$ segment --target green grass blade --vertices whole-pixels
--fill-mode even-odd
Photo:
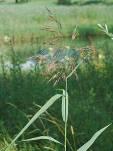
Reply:
[[[55,151],[57,150],[50,147],[45,146],[44,149],[51,151]]]
[[[32,138],[24,140],[22,141],[27,142],[31,141],[44,140],[48,140],[59,144],[63,144],[61,143],[55,139],[49,136],[40,136],[38,137]]]
[[[99,136],[112,124],[110,124],[105,127],[96,132],[90,140],[85,144],[76,151],[87,151],[92,145]]]
[[[19,133],[12,141],[11,143],[6,150],[6,151],[10,150],[9,149],[21,135],[25,132],[34,121],[42,114],[57,100],[62,96],[61,94],[58,94],[54,95],[54,96],[50,98],[51,99],[46,102],[48,103],[44,103],[46,104],[42,106],[42,107],[31,119]]]
[[[62,117],[64,122],[67,122],[68,118],[68,93],[64,90],[63,90],[62,103]]]

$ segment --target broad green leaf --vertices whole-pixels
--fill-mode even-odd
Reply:
[[[38,118],[39,118],[39,116],[45,112],[50,106],[52,106],[53,103],[55,103],[55,101],[59,99],[62,95],[61,94],[58,94],[54,95],[54,96],[50,98],[51,99],[46,102],[48,103],[45,103],[42,107],[31,119],[25,126],[18,134],[12,141],[11,143],[6,150],[6,151],[10,150],[9,149],[21,135],[25,132],[34,121]]]
[[[40,136],[38,137],[37,137],[29,139],[24,140],[22,140],[26,142],[31,141],[44,140],[48,140],[59,144],[63,144],[61,143],[55,139],[49,136]]]
[[[68,93],[64,90],[63,89],[62,102],[62,117],[64,122],[67,122],[68,118]]]
[[[76,151],[87,151],[92,145],[99,136],[112,124],[110,124],[105,127],[96,132],[90,140],[85,144]]]

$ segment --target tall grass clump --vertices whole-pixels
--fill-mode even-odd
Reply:
[[[67,149],[67,130],[68,114],[69,114],[68,111],[68,82],[69,79],[78,68],[84,61],[85,60],[81,60],[79,63],[72,72],[67,75],[65,81],[65,89],[61,90],[64,92],[61,94],[57,94],[50,98],[50,100],[46,101],[48,102],[44,104],[40,109],[31,119],[25,126],[12,141],[10,145],[6,149],[6,151],[10,149],[11,146],[15,144],[15,143],[18,139],[31,125],[32,124],[34,123],[36,119],[40,117],[40,115],[41,115],[47,111],[47,109],[51,107],[55,102],[61,98],[62,98],[61,109],[62,107],[62,116],[64,123],[65,134],[64,137],[64,150],[66,151]],[[77,150],[79,151],[90,149],[88,148],[93,144],[96,139],[109,125],[100,130],[84,145]],[[62,143],[55,139],[49,136],[38,136],[38,137],[27,139],[22,141],[29,141],[44,140],[42,139],[46,140],[49,140],[62,145]],[[84,59],[86,59],[85,57]]]
[[[61,110],[62,118],[64,125],[63,123],[64,135],[64,141],[62,142],[48,135],[43,135],[26,139],[23,139],[22,142],[38,141],[43,140],[48,140],[55,143],[59,144],[64,147],[64,151],[66,151],[68,150],[67,146],[68,140],[67,134],[68,130],[67,132],[68,118],[70,113],[69,110],[69,98],[68,93],[69,89],[68,82],[76,72],[80,66],[88,60],[90,56],[90,54],[88,53],[80,59],[79,60],[77,64],[75,66],[73,70],[70,71],[72,72],[67,73],[66,71],[64,78],[65,87],[63,89],[59,88],[58,91],[62,93],[58,93],[50,98],[45,104],[41,107],[40,108],[21,130],[11,142],[6,148],[5,151],[9,151],[10,150],[12,146],[14,146],[16,142],[30,126],[38,119],[43,115],[41,114],[47,113],[47,111],[54,103],[59,101],[60,107],[61,105]],[[78,147],[73,148],[70,144],[70,148],[72,151],[76,150],[77,151],[87,151],[92,145],[99,136],[112,124],[110,124],[108,125],[96,132],[90,140],[82,146],[78,148]],[[75,30],[72,37],[74,39],[76,36],[76,30]],[[12,58],[13,62],[14,60],[13,64],[15,64],[15,60]],[[15,65],[13,68],[15,72]],[[73,131],[73,129],[71,126],[71,130]]]

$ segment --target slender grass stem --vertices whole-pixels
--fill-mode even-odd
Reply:
[[[67,121],[65,121],[65,151],[67,150]],[[67,91],[68,87],[68,85],[67,81],[68,83],[68,78],[66,77],[65,90],[65,92],[66,93],[67,93],[68,89]],[[65,120],[66,118],[66,95],[67,94],[65,94]]]
[[[68,80],[73,74],[77,69],[83,62],[85,60],[81,60],[79,63],[73,70],[66,78],[65,83],[65,120],[66,118],[66,94],[68,91]],[[65,121],[65,132],[64,145],[65,151],[67,151],[67,121]]]
[[[67,122],[65,122],[65,151],[67,150]]]
[[[79,64],[73,69],[72,72],[66,77],[66,84],[68,82],[68,79],[74,74],[74,72],[76,72],[77,69],[83,62],[85,58],[79,62]],[[67,85],[67,84],[66,85]]]

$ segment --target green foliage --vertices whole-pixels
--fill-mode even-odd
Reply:
[[[62,4],[69,5],[71,4],[71,0],[58,0],[58,4]]]
[[[28,2],[30,0],[15,0],[15,3],[19,3]]]
[[[105,127],[96,132],[90,140],[85,144],[76,151],[87,151],[92,145],[95,141],[101,134],[102,133],[111,125],[109,125]]]
[[[59,17],[63,17],[64,21],[64,25],[68,26],[68,31],[64,27],[65,36],[70,34],[73,30],[69,27],[73,24],[72,28],[76,26],[72,19],[76,17],[76,22],[82,21],[83,24],[79,27],[79,32],[84,37],[89,39],[88,44],[99,49],[98,51],[96,60],[90,63],[87,59],[88,65],[82,60],[72,71],[69,75],[62,80],[59,84],[54,87],[51,83],[48,83],[49,76],[45,73],[43,74],[36,68],[26,72],[22,71],[21,66],[22,58],[17,55],[13,49],[12,45],[10,46],[12,67],[9,69],[6,68],[4,58],[1,57],[0,80],[0,113],[1,117],[0,122],[0,130],[1,144],[0,148],[6,148],[11,141],[10,148],[12,145],[11,151],[17,150],[16,146],[12,146],[15,142],[21,136],[24,141],[29,141],[28,146],[23,142],[16,142],[19,145],[18,150],[24,151],[29,150],[58,150],[56,151],[63,150],[63,146],[54,143],[56,143],[60,143],[58,140],[64,141],[65,150],[74,151],[79,147],[81,148],[77,150],[88,150],[97,138],[108,126],[96,132],[101,127],[111,122],[113,117],[112,110],[113,105],[112,101],[113,95],[112,91],[113,85],[112,79],[113,71],[111,70],[113,67],[112,56],[112,44],[110,44],[105,40],[100,41],[100,38],[95,42],[92,36],[101,35],[101,30],[99,33],[97,28],[93,27],[93,24],[97,24],[98,20],[105,22],[109,21],[112,17],[111,13],[112,11],[112,7],[98,6],[101,13],[97,14],[97,5],[91,8],[86,5],[99,3],[102,2],[94,0],[96,1],[86,1],[82,3],[76,3],[80,5],[85,5],[82,9],[74,6],[77,10],[77,11],[70,6],[69,20],[67,18],[68,14],[64,15],[62,10],[67,7],[61,6],[61,10],[52,4],[51,6],[53,9],[53,6],[58,9]],[[112,150],[112,128],[109,133],[105,132],[102,138],[95,143],[91,150],[101,151],[101,147],[104,151],[108,150]],[[40,35],[39,31],[36,33],[34,29],[29,26],[31,30],[27,37],[29,37],[32,45],[32,49],[34,49],[34,42],[37,38],[30,37],[33,32]],[[106,24],[103,26],[99,24],[100,29],[111,38],[113,36],[109,31]],[[62,94],[58,94],[54,96],[46,103],[44,103],[46,99],[51,97],[59,87],[65,89]],[[42,24],[43,20],[41,15],[37,17],[30,13],[31,18],[36,22],[36,28],[37,26],[37,19]],[[23,14],[20,9],[30,5],[25,5],[20,6],[14,5],[15,9],[19,8],[19,15],[22,20]],[[74,76],[75,72],[79,65],[82,67],[78,70],[77,80]],[[61,108],[56,100],[62,96]],[[73,33],[73,40],[76,39],[76,27]],[[111,9],[110,14],[106,14],[105,9]],[[18,131],[20,131],[13,141],[11,139]],[[5,40],[10,42],[10,37],[5,36]],[[56,103],[54,107],[49,109],[49,108],[55,101]],[[39,140],[38,144],[31,142],[34,140]],[[16,43],[14,37],[18,35],[14,33],[13,42]],[[23,43],[26,41],[25,37],[21,38]],[[46,144],[42,139],[49,140]],[[65,4],[70,4],[70,2],[65,1]],[[32,2],[30,6],[33,4],[33,11],[35,6]],[[27,52],[27,56],[31,54],[31,52]],[[84,144],[89,138],[91,138],[88,142]],[[83,12],[80,20],[79,16]],[[27,30],[23,30],[22,35]],[[42,103],[46,105],[41,107]],[[38,113],[35,107],[38,107]],[[48,108],[50,113],[46,112]],[[95,134],[92,138],[91,137],[94,132]],[[112,30],[112,23],[110,23],[111,28]],[[87,22],[91,21],[91,25]],[[38,117],[39,121],[35,121]],[[5,35],[7,32],[5,28]],[[101,43],[103,48],[101,50]],[[26,17],[26,11],[24,20]],[[64,85],[64,79],[66,80]],[[67,97],[69,92],[69,98]],[[26,138],[32,138],[27,140]],[[19,33],[21,32],[17,29]],[[43,36],[41,37],[45,36],[45,32]]]
[[[113,40],[113,34],[109,32],[108,27],[106,24],[103,26],[100,24],[98,24],[98,26],[101,30],[103,32]]]
[[[68,93],[63,90],[62,103],[62,117],[64,122],[67,122],[68,118],[68,105],[69,107],[68,102]]]
[[[101,83],[97,84],[100,79],[104,82],[104,88],[106,88],[105,93],[106,90],[109,91],[108,82],[105,79],[106,76],[103,76],[102,77],[103,71],[102,73],[97,70],[92,64],[88,64],[86,69],[82,71],[82,68],[79,72],[80,83],[82,84],[78,85],[73,76],[68,82],[70,88],[69,91],[71,101],[71,105],[70,107],[76,106],[76,110],[74,107],[71,114],[71,118],[73,119],[78,117],[81,119],[75,119],[76,120],[76,124],[79,130],[77,131],[81,132],[85,132],[88,133],[87,129],[89,124],[89,128],[91,127],[93,118],[97,118],[94,115],[100,113],[99,110],[100,110],[97,106],[99,105],[97,100],[95,103],[96,99],[96,98],[102,88],[103,89],[103,84]],[[41,95],[44,101],[45,99],[45,93],[42,95],[44,91],[42,93],[42,86],[44,86],[43,89],[46,93],[46,98],[49,91],[49,96],[53,95],[52,94],[51,90],[53,89],[51,85],[51,88],[50,85],[45,87],[45,84],[46,80],[42,79],[44,77],[40,76],[42,77],[38,76],[41,74],[37,74],[37,71],[30,73],[22,73],[19,67],[18,61],[17,57],[16,60],[12,57],[13,62],[14,66],[13,67],[13,71],[11,68],[11,78],[8,73],[7,70],[3,70],[3,78],[6,80],[0,80],[5,83],[5,89],[6,91],[7,87],[12,93],[12,86],[14,86],[14,91],[16,87],[16,92],[14,93],[15,97],[13,100],[19,100],[14,103],[13,101],[13,103],[18,105],[18,107],[22,109],[22,105],[23,107],[23,111],[28,110],[31,105],[31,100],[29,105],[28,99],[34,100],[38,98],[40,101],[40,97]],[[101,125],[100,123],[95,129],[96,120],[94,126],[92,131],[91,129],[90,136],[92,132],[94,133],[97,129],[98,128],[104,124],[105,124],[102,119]],[[80,142],[79,146],[81,146],[82,142],[87,140],[85,139],[89,139],[89,134],[88,136],[84,138],[80,135],[80,138],[78,138]],[[5,94],[6,99],[12,100],[13,96],[8,92],[7,96],[11,96],[8,99]],[[76,69],[75,68],[67,77],[71,77]],[[0,107],[3,107],[3,103],[5,108],[9,106],[7,103],[7,105],[2,102]],[[55,106],[54,114],[56,114],[59,116],[60,112],[58,115],[56,108],[57,109]],[[102,117],[104,113],[105,114],[103,118],[103,120],[106,115],[106,113],[102,111],[101,114]],[[87,114],[91,114],[91,118],[87,118],[87,115]],[[25,94],[26,88],[28,92],[30,92],[25,96],[26,92]],[[105,69],[107,72],[108,68],[104,68],[105,75],[106,75]],[[62,110],[63,114],[63,117],[65,117],[64,113],[65,109]],[[111,98],[111,96],[107,96],[107,100]],[[93,107],[95,111],[93,115],[92,108]],[[8,109],[12,114],[12,107],[10,110]],[[16,114],[15,120],[18,120],[17,116]],[[63,94],[63,103],[65,98]],[[21,114],[19,118],[20,122],[21,120]],[[29,97],[28,98],[26,102],[25,99],[26,101],[26,96]],[[37,96],[34,92],[38,92]],[[85,118],[87,119],[86,122],[82,119],[86,119]],[[98,148],[101,148],[101,145],[100,147],[96,147],[98,151]],[[3,87],[1,87],[2,92],[3,91]],[[14,115],[12,116],[13,120],[14,120]],[[93,82],[92,79],[92,73],[93,75]],[[23,96],[25,97],[21,100],[21,99]],[[20,103],[20,99],[21,101],[24,103]],[[26,108],[25,110],[24,106],[25,104]],[[106,122],[110,122],[110,118],[109,120]],[[102,107],[104,108],[105,103]],[[82,96],[79,94],[82,93]],[[4,114],[7,115],[7,112]],[[79,125],[82,122],[84,123]],[[108,73],[107,77],[109,77]],[[73,84],[75,81],[75,85]],[[20,91],[18,94],[18,90]],[[74,115],[72,114],[76,114],[76,116]],[[84,129],[83,125],[85,125]],[[105,80],[106,82],[106,84],[105,85]],[[24,79],[24,80],[21,79],[25,78]],[[2,82],[3,86],[4,86],[4,85]],[[82,90],[86,89],[85,90],[85,91]],[[24,91],[24,92],[21,91],[25,90]],[[32,98],[30,96],[31,94]],[[68,144],[67,147],[69,147]],[[87,79],[88,76],[88,81]],[[9,83],[8,85],[6,84]],[[27,85],[24,84],[26,83]],[[70,91],[73,90],[72,92]],[[78,95],[76,94],[79,93]],[[75,100],[76,97],[76,102]],[[83,113],[85,114],[80,114]],[[8,118],[9,114],[7,117]],[[14,125],[17,123],[13,124]]]
[[[34,0],[36,1],[32,1],[29,3],[19,4],[19,5],[12,3],[4,2],[4,5],[0,5],[0,9],[3,13],[0,13],[0,23],[1,21],[0,30],[1,44],[3,48],[4,46],[4,38],[7,36],[12,37],[14,41],[15,46],[19,49],[23,49],[23,47],[27,46],[31,47],[31,41],[33,42],[33,46],[37,44],[38,45],[48,40],[48,44],[49,43],[51,42],[50,37],[53,33],[51,34],[46,31],[42,30],[43,26],[48,25],[48,18],[47,11],[45,11],[45,4],[49,9],[54,10],[57,15],[57,18],[60,19],[63,26],[64,38],[70,37],[70,36],[72,32],[75,27],[75,25],[78,25],[78,29],[79,35],[81,38],[85,38],[91,35],[96,36],[101,36],[102,34],[95,25],[99,23],[110,23],[108,24],[110,31],[113,31],[112,17],[113,11],[113,5],[109,6],[103,5],[92,5],[78,6],[74,5],[67,7],[69,6],[60,6],[60,7],[53,2],[55,1],[49,0]],[[1,54],[3,52],[7,52],[5,47],[2,49]],[[13,13],[9,13],[7,12],[12,12],[13,9]],[[29,49],[28,47],[24,49]],[[28,52],[27,50],[26,53]]]

